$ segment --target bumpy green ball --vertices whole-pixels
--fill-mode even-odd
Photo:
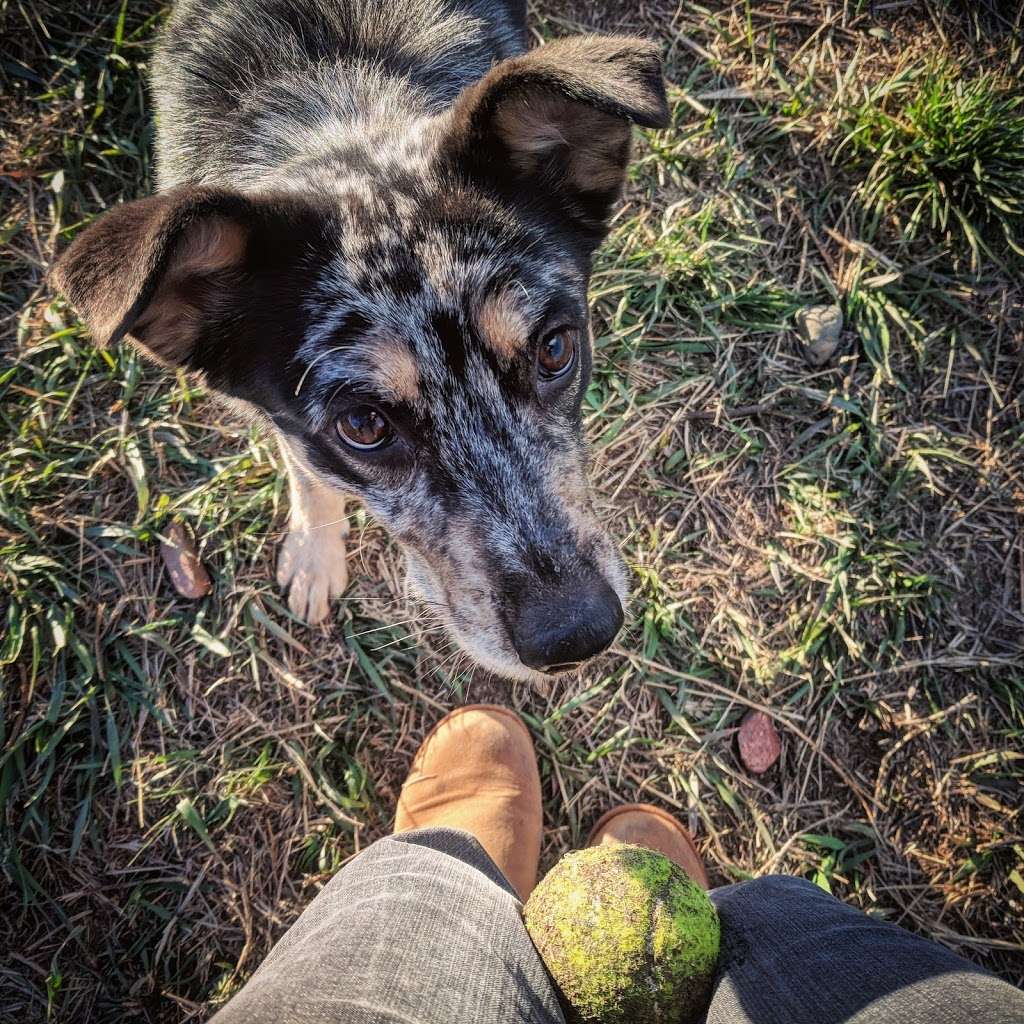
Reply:
[[[704,890],[667,857],[638,846],[615,844],[589,848],[567,855],[540,881],[523,910],[527,930],[563,995],[572,1021],[599,1024],[690,1024],[707,1006],[721,942],[718,915]]]

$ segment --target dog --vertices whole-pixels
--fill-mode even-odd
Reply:
[[[52,278],[102,345],[128,339],[156,362],[198,374],[211,389],[263,420],[276,433],[290,480],[290,521],[277,572],[293,613],[314,624],[347,585],[345,502],[354,495],[389,529],[407,555],[409,580],[477,664],[507,679],[540,682],[577,667],[609,647],[622,625],[627,586],[622,558],[593,511],[580,413],[593,362],[587,296],[592,254],[604,238],[627,171],[633,125],[666,128],[668,111],[659,53],[652,43],[628,37],[573,36],[529,50],[523,0],[179,0],[158,43],[151,75],[157,116],[158,193],[112,209],[79,234],[54,267]]]

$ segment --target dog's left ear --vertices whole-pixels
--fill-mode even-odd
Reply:
[[[545,194],[587,231],[599,236],[623,185],[630,151],[631,123],[656,129],[668,126],[669,115],[658,48],[652,43],[629,37],[576,36],[558,40],[496,65],[485,77],[462,93],[453,108],[451,133],[446,150],[456,166],[515,196]]]

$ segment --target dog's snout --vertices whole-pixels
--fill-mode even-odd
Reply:
[[[603,651],[611,644],[623,624],[623,610],[618,596],[604,579],[596,575],[587,579],[566,581],[556,590],[541,597],[527,598],[512,623],[511,633],[514,647],[523,664],[538,671],[555,671],[567,669]]]

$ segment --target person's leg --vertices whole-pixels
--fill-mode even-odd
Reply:
[[[528,730],[512,711],[488,706],[462,708],[443,719],[423,743],[399,798],[395,834],[374,844],[335,876],[279,942],[244,988],[214,1018],[216,1024],[447,1024],[458,1021],[564,1024],[555,991],[522,922],[520,896],[525,899],[536,882],[541,834],[541,800],[539,776]]]
[[[244,988],[213,1019],[212,1024],[451,1024],[463,1020],[491,1024],[564,1024],[555,991],[523,925],[517,894],[476,840],[465,831],[431,828],[398,834],[378,841],[338,872],[274,948]]]
[[[710,891],[723,927],[719,971],[706,1021],[710,1024],[1024,1024],[1024,993],[942,947],[894,925],[875,919],[835,899],[807,880],[773,876]]]

